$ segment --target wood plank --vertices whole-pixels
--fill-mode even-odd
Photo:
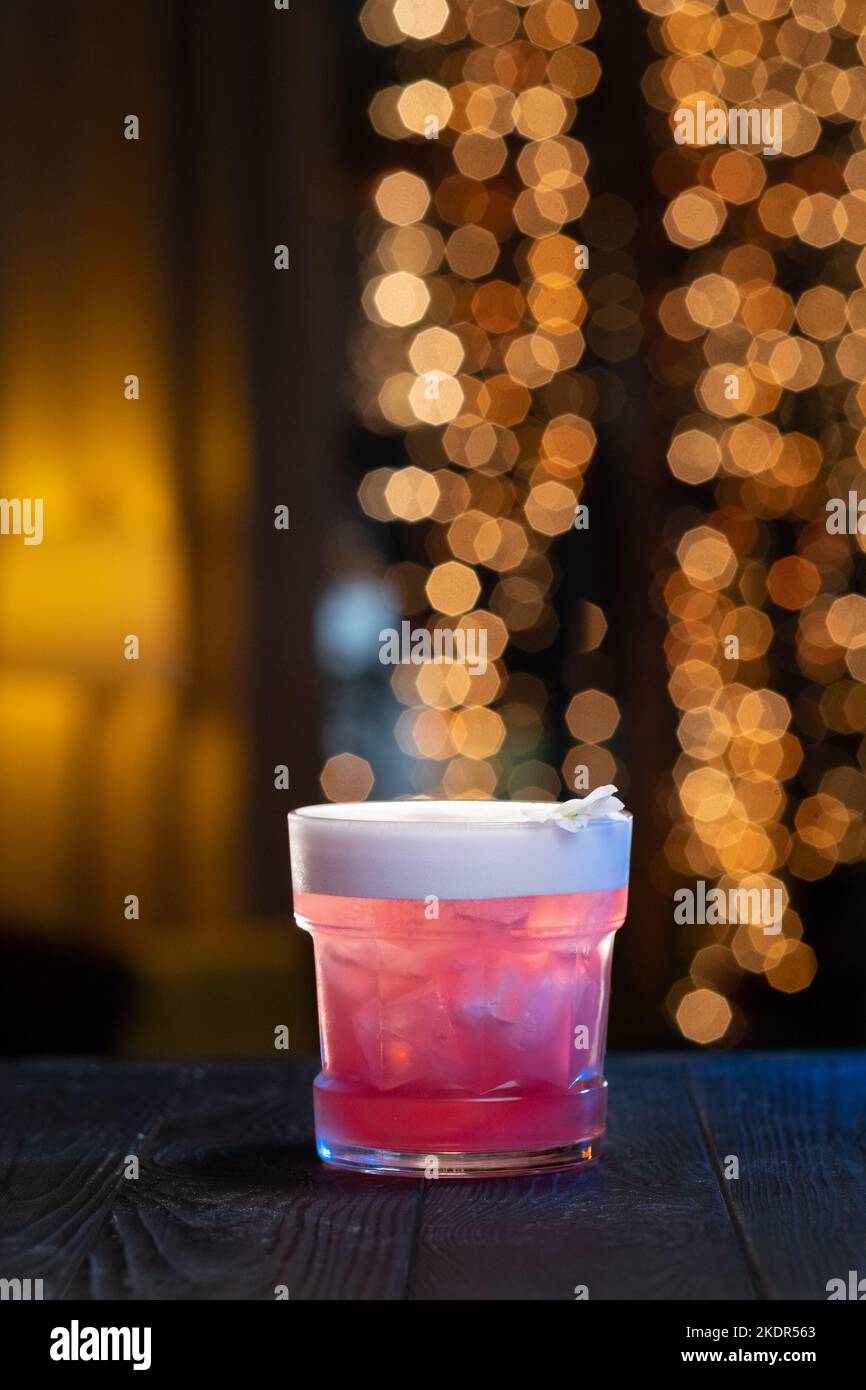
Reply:
[[[764,1296],[774,1299],[827,1299],[827,1280],[847,1277],[850,1269],[866,1276],[866,1061],[862,1054],[811,1054],[711,1055],[690,1060],[692,1087],[720,1174],[729,1155],[739,1158],[739,1180],[721,1182],[751,1259],[758,1270]]]
[[[826,1280],[866,1271],[866,1065],[861,1055],[734,1055],[612,1058],[609,1130],[602,1162],[591,1169],[547,1177],[460,1183],[365,1178],[326,1168],[313,1155],[310,1088],[317,1063],[296,1059],[191,1066],[44,1062],[0,1065],[0,1271],[6,1277],[45,1278],[47,1297],[269,1299],[285,1284],[292,1299],[574,1299],[575,1286],[586,1284],[592,1299],[826,1298]],[[137,1182],[122,1178],[123,1157],[138,1152],[142,1168]],[[725,1158],[734,1153],[741,1163],[738,1182],[724,1180]]]
[[[590,1299],[753,1299],[756,1291],[713,1170],[688,1085],[685,1057],[655,1056],[610,1059],[607,1071],[611,1089],[608,1128],[601,1163],[570,1173],[533,1178],[465,1182],[430,1181],[426,1186],[412,1294],[417,1299],[573,1300],[577,1286],[586,1285]]]
[[[191,1070],[185,1088],[175,1096],[153,1141],[144,1152],[139,1181],[124,1184],[114,1204],[111,1225],[93,1251],[74,1291],[77,1296],[124,1299],[275,1299],[277,1286],[286,1286],[290,1299],[398,1299],[404,1297],[409,1274],[420,1183],[395,1179],[368,1180],[324,1167],[314,1154],[311,1085],[318,1063],[296,1060],[208,1064]]]
[[[138,1152],[176,1084],[176,1072],[160,1066],[139,1067],[132,1078],[127,1070],[114,1071],[94,1062],[62,1062],[0,1063],[0,1272],[7,1278],[43,1278],[45,1299],[61,1297],[104,1224],[123,1178],[123,1159]]]

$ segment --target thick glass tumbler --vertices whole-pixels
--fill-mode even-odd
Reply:
[[[603,1073],[613,939],[625,916],[632,819],[625,811],[591,819],[576,833],[530,817],[538,808],[526,803],[419,801],[306,807],[289,816],[296,921],[313,937],[323,1066],[314,1086],[317,1150],[324,1161],[367,1172],[461,1176],[530,1173],[569,1167],[592,1158],[605,1125],[606,1085]]]

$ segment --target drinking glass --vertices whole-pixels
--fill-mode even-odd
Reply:
[[[289,815],[296,921],[313,939],[323,1068],[313,1086],[318,1154],[325,1162],[367,1172],[459,1177],[542,1172],[592,1160],[605,1127],[606,1083],[603,1075],[613,937],[625,918],[632,819],[626,811],[593,818],[571,834],[557,820],[540,821],[533,803],[419,801],[310,806]]]

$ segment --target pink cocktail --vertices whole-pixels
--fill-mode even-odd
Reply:
[[[603,1071],[613,936],[625,916],[631,817],[622,813],[590,821],[576,832],[531,820],[520,803],[407,803],[307,807],[290,817],[296,918],[314,940],[323,1068],[315,1084],[316,1145],[323,1160],[374,1172],[425,1172],[442,1176],[527,1172],[566,1167],[591,1158],[605,1122],[606,1088]]]

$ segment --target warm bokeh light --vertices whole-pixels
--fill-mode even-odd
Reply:
[[[633,259],[639,217],[625,199],[594,188],[578,104],[598,83],[601,68],[589,45],[601,20],[597,3],[581,11],[566,0],[460,0],[448,7],[367,2],[361,20],[372,41],[399,49],[399,81],[371,103],[371,117],[387,141],[408,141],[407,160],[391,162],[374,187],[362,302],[367,320],[357,357],[358,411],[373,432],[401,434],[409,458],[378,461],[360,485],[359,502],[371,519],[416,525],[424,546],[403,560],[407,611],[428,625],[481,618],[498,626],[490,671],[469,679],[461,668],[396,677],[399,746],[418,762],[417,790],[428,796],[555,795],[584,767],[593,781],[624,781],[615,755],[621,713],[605,648],[606,614],[582,594],[578,614],[562,612],[559,559],[578,520],[596,447],[596,422],[614,417],[623,401],[603,408],[585,358],[617,364],[645,348],[654,410],[669,426],[666,448],[672,502],[655,559],[658,607],[667,619],[668,687],[677,722],[672,781],[658,802],[669,823],[658,879],[780,889],[787,907],[779,935],[724,921],[711,944],[687,939],[691,961],[669,1002],[670,1020],[693,1043],[731,1045],[744,1019],[732,1000],[743,974],[758,974],[780,994],[809,988],[816,962],[790,901],[797,889],[865,856],[866,601],[848,593],[863,535],[827,529],[827,502],[859,491],[866,458],[866,60],[857,5],[784,0],[641,0],[655,55],[642,85],[658,157],[652,170],[667,253],[652,303],[644,304]],[[780,151],[674,141],[674,112],[699,105],[767,108],[781,116]],[[549,649],[567,620],[573,655],[599,654],[599,675],[568,685],[556,712],[574,742],[558,766],[544,747],[552,706],[543,682],[520,669],[522,657]]]
[[[693,1041],[705,1044],[718,1041],[724,1036],[731,1024],[733,1015],[729,1001],[721,994],[709,988],[699,988],[685,995],[676,1011],[676,1020],[682,1034]]]
[[[732,887],[771,881],[793,895],[797,879],[812,882],[863,855],[862,753],[843,736],[862,737],[866,696],[866,598],[846,592],[861,537],[827,531],[827,501],[862,492],[866,450],[863,380],[866,375],[866,221],[864,217],[866,77],[862,8],[839,0],[640,0],[659,60],[645,74],[645,95],[672,123],[660,129],[656,183],[668,199],[662,225],[679,258],[678,274],[659,288],[658,324],[673,351],[652,361],[660,403],[673,421],[667,466],[684,493],[684,509],[667,537],[670,568],[664,581],[671,697],[678,711],[681,757],[675,765],[666,869],[679,881],[701,877]],[[690,944],[692,990],[677,989],[670,1011],[683,1035],[700,1044],[722,1041],[735,1018],[727,999],[739,982],[729,958],[785,994],[809,988],[817,963],[796,915],[787,910],[778,936],[744,925],[721,924],[715,947]],[[699,104],[781,112],[781,152],[672,143],[673,112]],[[773,685],[787,678],[790,703]],[[789,674],[799,668],[800,691]]]
[[[343,753],[327,759],[320,777],[323,793],[331,802],[355,802],[367,800],[374,784],[374,775],[369,763],[364,759],[349,753]]]
[[[402,34],[409,38],[420,39],[428,39],[440,34],[449,17],[449,6],[446,0],[394,0],[392,8],[393,17]]]
[[[580,138],[577,101],[594,90],[602,70],[588,43],[601,20],[596,0],[580,11],[570,0],[455,0],[366,0],[360,22],[370,41],[398,49],[399,82],[378,93],[370,104],[371,121],[387,142],[408,142],[406,161],[392,159],[372,188],[362,302],[367,321],[356,354],[359,414],[372,431],[402,434],[408,458],[372,467],[359,487],[359,503],[369,519],[417,525],[421,548],[393,567],[391,588],[413,625],[483,629],[488,667],[470,675],[458,662],[397,670],[390,685],[403,710],[395,731],[399,748],[418,762],[415,789],[426,796],[560,796],[581,764],[601,783],[623,776],[612,752],[600,745],[614,738],[621,716],[615,697],[603,688],[569,689],[567,727],[576,744],[560,770],[542,756],[551,717],[544,683],[519,670],[524,655],[545,651],[557,638],[555,551],[572,531],[597,440],[591,417],[599,392],[579,375],[589,337],[595,357],[618,363],[640,350],[640,297],[628,246],[637,221],[631,206],[616,197],[589,200],[587,151]],[[585,602],[573,627],[575,651],[596,652],[604,642],[608,622],[599,606]]]

